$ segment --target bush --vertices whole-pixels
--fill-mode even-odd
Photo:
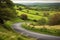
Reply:
[[[35,22],[37,22],[37,20],[32,20]]]
[[[36,13],[36,15],[39,15],[39,13]]]
[[[51,35],[60,36],[60,29],[50,29],[45,27],[39,28],[35,28],[34,26],[32,27],[28,25],[24,24],[22,24],[22,27],[28,30],[40,33],[47,34]]]
[[[11,29],[12,22],[10,21],[6,21],[8,22],[5,22],[3,27],[8,30],[12,30],[12,27]]]
[[[39,20],[38,19],[38,23],[41,25],[45,25],[47,22],[48,21],[44,18],[43,18]]]
[[[49,13],[44,13],[43,16],[48,17],[49,15]]]
[[[28,18],[26,14],[21,14],[20,18],[24,20],[27,20]]]
[[[57,13],[53,15],[52,16],[50,19],[49,24],[52,25],[60,25],[60,13]]]

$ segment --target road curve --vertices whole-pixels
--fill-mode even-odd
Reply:
[[[34,32],[32,32],[21,27],[21,24],[23,23],[16,23],[12,25],[12,29],[16,30],[15,31],[20,33],[26,36],[36,38],[39,40],[60,40],[60,37],[56,36],[54,36],[43,34],[38,33]]]

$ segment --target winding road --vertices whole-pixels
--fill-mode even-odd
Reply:
[[[17,32],[22,34],[23,35],[30,37],[37,38],[37,40],[60,40],[60,37],[56,36],[54,36],[43,34],[38,33],[34,32],[32,32],[21,27],[21,24],[23,23],[16,23],[12,25],[12,28]]]

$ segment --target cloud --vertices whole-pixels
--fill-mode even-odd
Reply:
[[[60,0],[11,0],[15,3],[32,3],[36,2],[43,3],[60,3]]]
[[[60,1],[60,0],[12,0],[15,1]]]

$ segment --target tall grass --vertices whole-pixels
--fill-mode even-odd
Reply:
[[[35,32],[46,34],[50,35],[59,36],[60,36],[60,29],[48,29],[44,27],[42,28],[35,28],[34,26],[32,27],[26,25],[28,24],[22,24],[22,27],[28,30]]]

